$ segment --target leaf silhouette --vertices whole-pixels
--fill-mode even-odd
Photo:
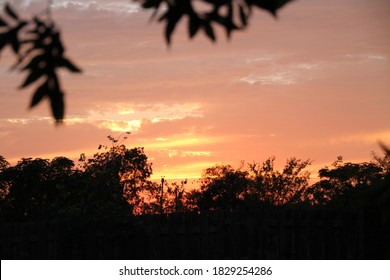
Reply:
[[[11,44],[12,50],[13,48],[14,53],[18,53],[19,51],[20,45],[19,41],[18,36],[19,31],[27,24],[25,21],[21,21],[16,27],[6,30],[6,32],[0,34],[0,52],[7,44]]]
[[[8,2],[4,7],[7,18],[13,19],[17,23],[11,26],[0,15],[0,52],[5,46],[9,45],[17,57],[17,61],[11,68],[29,73],[19,88],[25,88],[40,80],[44,81],[35,91],[31,100],[30,107],[34,107],[43,100],[46,95],[50,98],[52,113],[56,121],[60,122],[64,116],[64,93],[61,89],[57,74],[58,68],[64,68],[73,73],[80,73],[81,69],[69,59],[64,57],[65,49],[61,39],[61,35],[49,13],[44,14],[40,13],[27,21],[21,19]],[[215,26],[218,25],[226,31],[227,38],[230,38],[233,31],[242,29],[248,25],[254,7],[266,10],[276,17],[278,10],[292,0],[163,0],[132,0],[138,3],[144,8],[153,10],[152,19],[155,19],[154,15],[159,15],[158,22],[165,23],[164,38],[168,46],[171,44],[173,34],[183,16],[188,16],[188,37],[193,38],[199,33],[199,29],[203,29],[205,35],[212,41],[216,42]]]
[[[59,123],[63,120],[64,116],[64,111],[65,107],[64,102],[64,97],[62,92],[58,89],[54,90],[56,91],[51,92],[50,96],[49,94],[51,107],[53,117],[54,117],[57,123]]]
[[[0,52],[8,43],[9,41],[8,37],[9,39],[9,34],[7,33],[3,33],[1,34],[0,35]]]
[[[203,26],[202,26],[206,34],[210,39],[211,41],[215,42],[216,40],[216,39],[213,28],[212,27],[206,20],[204,23],[203,21]]]
[[[20,48],[19,40],[18,40],[17,36],[13,36],[11,39],[11,45],[14,52],[14,53],[18,53]]]
[[[70,71],[75,73],[79,73],[82,72],[81,69],[74,65],[70,60],[66,58],[62,58],[59,63],[59,67],[60,66],[67,68]]]
[[[247,24],[248,15],[246,14],[243,6],[241,4],[239,7],[240,19],[243,26],[246,26]]]
[[[53,50],[56,53],[53,53],[53,56],[57,56],[60,57],[64,55],[65,49],[62,43],[60,38],[60,34],[59,32],[55,32],[52,36],[52,44],[51,46]]]
[[[82,71],[72,61],[64,57],[65,49],[62,43],[60,33],[51,18],[42,18],[35,16],[29,21],[20,20],[18,15],[14,11],[8,3],[5,7],[6,13],[12,18],[18,21],[16,27],[6,29],[4,33],[0,33],[0,50],[4,47],[9,44],[14,52],[17,56],[17,61],[10,69],[18,69],[22,72],[26,71],[28,74],[19,88],[25,88],[41,80],[43,81],[36,89],[33,93],[29,107],[32,108],[41,102],[46,96],[49,97],[52,114],[57,123],[60,123],[64,117],[64,94],[61,88],[57,73],[58,68],[65,68],[71,72],[78,73]],[[0,17],[0,27],[9,25]]]
[[[24,88],[29,86],[31,84],[38,80],[40,78],[45,74],[41,69],[36,69],[35,71],[31,71],[29,75],[27,77],[24,82],[20,87],[20,88]]]
[[[39,87],[37,89],[34,94],[30,104],[30,108],[34,107],[36,105],[47,95],[48,95],[48,91],[49,91],[48,87],[47,82],[45,82]]]
[[[22,71],[30,69],[37,70],[43,67],[40,67],[45,64],[45,56],[43,55],[37,55],[29,61],[27,65],[26,65],[20,70]]]
[[[141,5],[142,7],[146,9],[151,8],[158,8],[163,0],[145,0]]]
[[[194,37],[199,29],[201,24],[200,20],[196,14],[190,16],[189,28],[188,29],[189,33],[189,37],[192,38]]]
[[[0,16],[0,27],[8,26],[8,25]]]
[[[169,11],[160,19],[162,20],[166,20],[167,22],[165,30],[165,39],[168,45],[170,45],[171,40],[171,36],[173,32],[175,29],[176,25],[179,21],[181,18],[183,14],[178,11],[178,9],[173,9]]]
[[[258,6],[258,7],[268,11],[269,12],[275,17],[277,17],[277,10],[279,9],[289,2],[293,1],[295,0],[263,0],[259,1],[254,1],[254,5]]]
[[[14,19],[18,21],[19,21],[19,17],[12,8],[9,4],[8,2],[5,6],[5,10],[8,15]]]
[[[188,34],[189,38],[193,38],[201,27],[205,31],[205,35],[212,41],[216,41],[216,38],[213,27],[214,22],[220,25],[225,29],[228,40],[230,38],[233,31],[242,29],[248,25],[252,9],[256,7],[271,13],[275,18],[277,15],[277,11],[286,4],[295,0],[133,0],[139,3],[143,8],[154,10],[151,20],[160,10],[163,14],[158,20],[159,22],[166,21],[164,35],[166,43],[170,45],[174,31],[182,15],[189,15],[188,28]],[[194,9],[193,6],[197,8],[203,4],[209,8],[199,9]],[[160,5],[163,3],[167,5]]]

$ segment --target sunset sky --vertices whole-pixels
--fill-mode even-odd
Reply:
[[[56,156],[66,156],[76,160],[82,152],[89,157],[96,153],[99,144],[108,144],[107,135],[118,136],[123,132],[132,131],[126,143],[127,147],[145,147],[145,152],[153,164],[154,178],[199,178],[202,170],[218,163],[228,163],[238,168],[241,160],[262,162],[275,154],[277,166],[281,167],[289,157],[313,160],[312,168],[314,176],[317,170],[332,162],[341,154],[346,161],[358,162],[371,160],[371,151],[381,154],[378,140],[390,146],[390,0],[298,0],[285,6],[280,12],[277,20],[263,11],[256,10],[247,29],[233,34],[232,40],[227,41],[222,30],[217,31],[218,39],[214,45],[201,33],[192,41],[187,38],[187,22],[183,20],[174,35],[172,47],[167,48],[163,38],[163,25],[149,22],[151,11],[143,11],[130,0],[53,0],[53,16],[61,29],[68,56],[84,70],[80,76],[63,72],[62,81],[66,96],[66,120],[63,126],[54,126],[47,100],[32,110],[27,110],[33,89],[17,90],[26,75],[8,71],[15,59],[8,48],[3,51],[0,62],[0,154],[13,164],[23,157],[39,157],[51,159]],[[12,1],[24,17],[45,8],[47,0]]]

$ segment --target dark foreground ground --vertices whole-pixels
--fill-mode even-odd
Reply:
[[[10,223],[0,222],[0,259],[390,259],[390,229],[375,213],[359,212],[344,213],[339,211],[320,209],[260,209],[255,211],[228,212],[222,211],[199,214],[188,213],[165,216],[158,215],[133,217],[126,221],[89,221],[81,219],[77,221],[61,220],[20,223]]]

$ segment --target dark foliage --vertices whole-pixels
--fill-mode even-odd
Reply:
[[[95,220],[100,219],[117,219],[122,220],[134,215],[151,214],[166,214],[190,212],[201,213],[218,210],[231,211],[260,209],[277,207],[306,208],[325,208],[352,211],[368,210],[380,213],[384,223],[390,223],[390,186],[389,182],[390,156],[388,152],[382,157],[376,156],[369,162],[357,163],[343,162],[341,156],[329,167],[325,167],[319,171],[320,180],[312,185],[309,184],[310,173],[304,169],[310,164],[310,160],[302,161],[294,158],[288,159],[282,172],[274,168],[274,156],[262,163],[254,163],[235,169],[228,165],[216,165],[205,170],[200,181],[200,188],[191,190],[186,187],[187,181],[172,184],[163,179],[160,185],[149,180],[153,170],[142,148],[127,149],[117,138],[109,136],[112,147],[100,145],[100,150],[90,160],[81,155],[78,166],[70,159],[63,157],[57,157],[52,160],[23,158],[14,167],[0,156],[0,215],[2,219],[16,221],[43,220],[58,218],[83,219]]]
[[[65,112],[64,92],[61,87],[59,78],[57,73],[59,68],[65,68],[69,71],[75,73],[82,72],[79,68],[65,56],[65,49],[61,40],[60,32],[51,17],[49,0],[45,16],[37,15],[28,20],[22,19],[8,3],[4,6],[4,15],[0,15],[0,52],[9,45],[17,58],[17,62],[12,68],[28,73],[20,88],[25,88],[35,83],[37,85],[30,102],[30,108],[34,107],[45,98],[49,99],[52,114],[57,123],[61,122],[64,118]],[[167,44],[171,44],[171,39],[178,23],[184,18],[188,17],[188,33],[190,38],[195,37],[201,30],[212,41],[216,41],[215,26],[221,26],[226,32],[227,37],[230,38],[232,31],[241,30],[247,27],[254,8],[264,9],[276,17],[278,9],[293,0],[176,0],[134,0],[144,8],[154,10],[153,19],[159,14],[158,21],[166,23],[164,33]]]
[[[232,210],[238,209],[243,204],[244,196],[249,187],[250,181],[248,178],[246,171],[238,170],[234,170],[230,165],[218,165],[214,167],[206,169],[202,175],[201,186],[201,196],[198,202],[198,207],[200,211],[209,210],[225,209]]]
[[[253,11],[256,8],[262,9],[269,12],[275,17],[277,16],[277,11],[286,4],[293,0],[195,0],[133,0],[139,2],[142,7],[146,9],[154,9],[152,20],[159,14],[157,21],[165,23],[164,37],[168,45],[171,43],[171,39],[178,23],[184,18],[188,18],[188,24],[187,28],[189,37],[193,39],[199,32],[203,32],[212,42],[216,41],[215,26],[220,26],[225,30],[227,38],[230,38],[233,31],[240,30],[246,28]]]
[[[151,164],[147,163],[147,158],[142,148],[127,149],[123,146],[116,146],[105,152],[95,154],[93,158],[83,163],[81,167],[77,168],[72,160],[64,157],[57,157],[52,160],[23,158],[14,166],[9,166],[5,161],[1,161],[3,166],[0,172],[0,183],[1,204],[0,214],[4,220],[20,221],[45,220],[57,218],[84,219],[94,220],[99,218],[118,219],[128,217],[133,214],[140,214],[146,206],[145,197],[154,190],[154,184],[147,180],[151,173]]]
[[[61,40],[60,32],[48,14],[46,18],[35,16],[29,20],[21,19],[8,3],[5,6],[5,15],[0,16],[0,53],[8,44],[17,58],[17,62],[13,65],[11,69],[17,69],[22,72],[27,72],[27,76],[19,88],[23,89],[35,83],[37,86],[30,103],[30,109],[38,104],[45,98],[49,98],[52,115],[57,122],[61,122],[64,117],[65,110],[64,95],[57,72],[59,68],[65,68],[71,72],[78,73],[82,71],[70,61],[65,55],[65,49]],[[7,16],[9,20],[5,20]]]

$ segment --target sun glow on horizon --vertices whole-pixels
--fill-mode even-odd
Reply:
[[[170,148],[193,147],[198,147],[198,146],[214,144],[223,141],[223,137],[201,136],[181,135],[179,135],[173,139],[168,139],[164,141],[157,141],[149,143],[145,143],[144,147],[152,150],[161,149],[161,150]],[[178,139],[179,136],[182,139]]]

